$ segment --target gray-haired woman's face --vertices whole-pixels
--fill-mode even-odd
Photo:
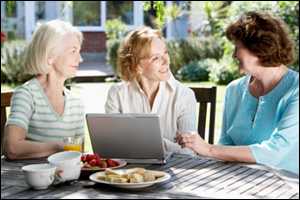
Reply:
[[[59,51],[58,55],[54,61],[53,66],[55,71],[65,78],[70,78],[75,76],[79,66],[79,64],[82,60],[80,53],[81,47],[80,41],[79,41],[78,37],[74,34],[68,34],[63,37],[63,38],[61,46],[58,51]]]

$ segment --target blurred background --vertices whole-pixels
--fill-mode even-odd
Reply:
[[[39,24],[57,18],[71,22],[83,32],[84,40],[81,53],[84,60],[80,65],[77,75],[68,83],[72,85],[72,90],[77,91],[83,98],[86,108],[86,112],[104,112],[104,105],[108,89],[114,82],[119,81],[116,71],[116,64],[117,50],[121,41],[128,31],[142,25],[150,26],[161,30],[166,38],[171,62],[171,69],[176,78],[188,86],[217,86],[217,96],[216,131],[217,135],[221,125],[223,99],[226,85],[231,81],[241,76],[235,62],[232,58],[233,46],[225,37],[224,32],[228,24],[235,20],[243,13],[247,11],[268,11],[281,18],[288,24],[291,36],[296,44],[296,53],[297,57],[294,63],[289,66],[299,72],[299,1],[293,1],[183,1],[1,1],[1,91],[12,90],[30,78],[26,74],[22,68],[24,48],[31,38],[34,31]]]

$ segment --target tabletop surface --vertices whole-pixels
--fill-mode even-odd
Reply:
[[[92,182],[87,179],[80,178],[79,180],[51,186],[45,190],[33,190],[26,184],[23,173],[21,169],[24,165],[36,163],[47,163],[46,159],[14,161],[8,161],[2,158],[1,161],[1,198],[13,199],[26,198],[128,198],[223,198],[278,198],[282,199],[286,198],[299,199],[299,192],[300,191],[271,171],[258,167],[251,167],[242,164],[225,162],[206,158],[194,157],[175,153],[165,165],[145,165],[129,164],[124,168],[141,167],[154,170],[163,170],[171,175],[171,179],[165,182],[154,185],[143,189],[129,190],[111,187],[112,186]]]

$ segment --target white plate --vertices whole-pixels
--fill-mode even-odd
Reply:
[[[170,179],[171,177],[169,173],[163,172],[164,174],[164,176],[155,180],[156,181],[137,183],[113,183],[98,179],[97,180],[97,176],[104,176],[105,174],[105,172],[98,172],[93,174],[88,178],[93,181],[98,183],[107,184],[115,187],[129,189],[135,189],[148,187],[152,185],[166,181]],[[128,169],[122,169],[118,170],[113,170],[116,172],[122,174],[126,173]],[[153,171],[152,169],[151,171]],[[160,172],[162,172],[161,170]]]

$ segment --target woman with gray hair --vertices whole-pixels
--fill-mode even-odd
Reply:
[[[63,138],[65,137],[84,134],[84,111],[83,106],[79,98],[73,96],[64,86],[64,82],[75,75],[81,60],[80,51],[83,38],[82,33],[70,24],[60,20],[53,20],[39,26],[35,32],[31,41],[28,46],[25,61],[25,71],[35,76],[35,77],[16,89],[13,96],[11,104],[11,112],[8,119],[5,130],[4,153],[10,159],[23,159],[44,157],[59,151],[63,151]]]

